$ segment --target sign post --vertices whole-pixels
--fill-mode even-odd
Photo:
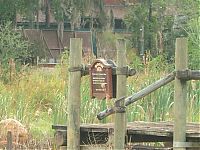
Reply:
[[[116,72],[117,76],[117,99],[119,99],[122,97],[126,96],[126,82],[127,78],[126,74],[121,74],[120,70],[122,70],[122,68],[126,67],[126,49],[125,40],[121,39],[118,39],[117,42],[117,68]],[[115,118],[114,135],[114,149],[117,150],[124,150],[125,145],[125,141],[126,123],[126,113],[124,112],[116,112],[115,114]],[[117,107],[124,107],[124,102],[123,99]]]
[[[175,80],[175,84],[174,101],[174,136],[173,141],[174,149],[179,150],[184,150],[187,148],[183,147],[176,143],[186,142],[186,107],[187,89],[187,85],[186,80],[178,79],[176,76]],[[175,67],[176,71],[180,71],[188,69],[188,65],[187,46],[187,38],[177,38],[176,41],[175,60]]]
[[[81,99],[80,94],[81,74],[81,70],[80,65],[81,67],[82,49],[82,39],[78,38],[71,38],[70,41],[70,48],[69,67],[69,74],[68,101],[68,108],[67,133],[67,150],[80,150],[80,105]]]
[[[90,68],[90,72],[91,88],[91,96],[92,98],[105,99],[110,99],[114,97],[115,97],[115,88],[113,85],[116,81],[115,82],[116,78],[114,80],[112,73],[112,67],[114,66],[107,61],[103,59],[98,59],[94,61]]]

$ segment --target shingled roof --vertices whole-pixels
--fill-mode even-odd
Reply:
[[[124,1],[125,0],[104,0],[104,4],[107,5],[122,5]]]

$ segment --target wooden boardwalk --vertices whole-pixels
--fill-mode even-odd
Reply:
[[[173,123],[171,122],[129,122],[127,125],[127,133],[125,138],[127,143],[152,142],[165,142],[172,143],[173,139]],[[80,140],[82,145],[106,144],[112,143],[112,140],[114,132],[114,126],[111,122],[107,124],[82,124],[80,129],[81,135]],[[187,126],[186,137],[187,135],[187,142],[200,142],[200,124],[196,123],[188,123]],[[57,145],[60,146],[65,146],[67,145],[66,138],[67,140],[66,134],[67,136],[67,127],[62,125],[53,125],[52,128],[56,130],[55,136],[55,140]]]

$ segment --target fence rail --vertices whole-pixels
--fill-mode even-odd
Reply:
[[[159,88],[165,85],[174,80],[175,76],[175,74],[174,73],[170,73],[170,74],[163,78],[150,85],[138,92],[126,98],[125,99],[125,106],[127,106],[131,104],[144,97],[153,92]],[[109,108],[99,113],[97,116],[98,119],[101,120],[110,115],[115,113],[116,108],[114,107],[110,108]],[[117,103],[118,99],[116,102]]]
[[[155,82],[136,93],[126,98],[125,97],[123,98],[125,102],[125,106],[127,106],[141,99],[151,93],[163,86],[169,83],[175,79],[176,76],[178,79],[187,80],[200,80],[200,70],[185,70],[183,71],[176,71],[171,73],[159,80]],[[107,109],[99,113],[97,116],[98,119],[101,120],[110,115],[115,113],[116,112],[116,108],[114,107],[110,107],[112,108],[107,108]],[[120,102],[122,98],[121,98],[115,101],[116,104],[119,100]],[[119,110],[118,108],[117,110]]]

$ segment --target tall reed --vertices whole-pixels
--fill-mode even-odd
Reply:
[[[28,127],[31,135],[37,138],[46,136],[53,137],[53,131],[51,128],[51,124],[67,124],[67,101],[68,103],[67,94],[68,81],[67,64],[56,66],[55,70],[47,69],[32,68],[18,76],[12,83],[8,84],[0,83],[0,120],[8,118],[14,118],[20,121]],[[133,104],[127,107],[127,117],[128,121],[169,121],[173,120],[173,104],[174,86],[172,82]],[[113,115],[100,122],[96,117],[99,112],[109,107],[114,106],[115,99],[109,100],[103,100],[91,99],[90,94],[90,80],[88,76],[82,77],[81,90],[81,123],[100,123],[113,122]],[[128,92],[127,95],[128,96],[140,90],[164,76],[174,68],[172,67],[165,67],[165,64],[161,64],[162,60],[162,57],[147,65],[146,72],[140,71],[134,76],[128,78],[127,87]],[[187,108],[187,122],[200,122],[199,118],[200,114],[200,81],[188,81]],[[158,67],[161,65],[161,68]]]

